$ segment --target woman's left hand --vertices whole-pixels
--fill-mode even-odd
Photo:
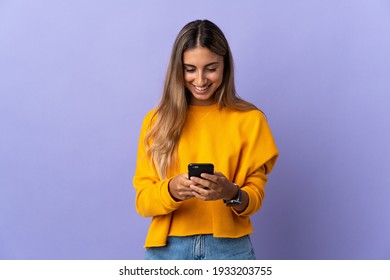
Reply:
[[[229,200],[233,198],[237,195],[238,188],[235,184],[231,182],[220,172],[215,172],[214,174],[210,174],[204,173],[201,174],[201,178],[197,177],[191,177],[190,180],[198,184],[196,185],[190,185],[190,187],[193,191],[193,195],[199,199],[204,200],[218,200],[220,199]]]

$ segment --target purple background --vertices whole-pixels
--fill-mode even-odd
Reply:
[[[275,170],[270,177],[263,209],[253,217],[255,232],[252,237],[259,259],[390,259],[390,178],[389,174],[390,138],[390,5],[388,1],[286,1],[124,1],[44,1],[2,0],[0,8],[0,259],[143,259],[143,242],[150,222],[136,213],[134,203],[135,192],[132,185],[139,129],[144,114],[158,103],[174,37],[184,24],[191,20],[208,18],[221,27],[230,42],[236,64],[236,80],[239,94],[263,109],[267,115],[281,154]]]

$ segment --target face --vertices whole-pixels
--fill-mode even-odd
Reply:
[[[191,98],[190,103],[191,105],[204,106],[215,103],[214,94],[223,81],[223,72],[224,66],[223,57],[211,51],[207,48],[201,47],[197,47],[185,51],[183,54],[184,72],[185,87],[191,92]]]

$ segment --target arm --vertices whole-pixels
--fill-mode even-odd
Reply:
[[[146,154],[146,150],[144,142],[145,136],[153,115],[153,111],[151,111],[145,117],[142,125],[139,140],[135,174],[133,180],[133,184],[136,191],[136,209],[139,214],[146,217],[168,214],[176,209],[180,206],[180,203],[175,201],[169,194],[168,187],[169,179],[162,180],[159,175],[154,165]]]
[[[268,180],[267,176],[272,170],[275,164],[279,154],[272,134],[265,117],[262,112],[257,111],[252,117],[253,117],[250,121],[246,123],[245,131],[250,131],[247,138],[245,148],[242,149],[242,154],[240,162],[243,169],[239,176],[235,179],[239,182],[242,182],[241,189],[247,193],[249,200],[248,205],[244,211],[240,212],[236,211],[236,214],[244,216],[245,215],[251,215],[258,211],[261,208],[265,193],[265,187]],[[246,177],[241,177],[243,173]]]
[[[149,124],[153,115],[151,111],[145,118],[141,130],[139,141],[135,175],[133,181],[136,192],[136,209],[139,214],[146,217],[161,215],[166,215],[180,207],[182,201],[193,197],[192,192],[189,187],[193,182],[187,179],[187,174],[181,174],[169,179],[161,179],[155,167],[150,158],[147,156],[144,141]]]

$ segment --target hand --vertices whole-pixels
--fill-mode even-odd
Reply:
[[[238,187],[227,179],[221,172],[215,172],[215,174],[211,174],[203,173],[201,174],[201,178],[195,177],[191,177],[190,180],[196,183],[190,185],[190,189],[192,190],[192,194],[199,199],[204,200],[218,200],[220,199],[229,200],[235,197],[238,191]]]
[[[175,200],[180,201],[186,200],[194,197],[194,196],[193,192],[189,185],[192,185],[197,184],[196,183],[188,179],[188,175],[186,172],[185,174],[181,174],[176,176],[169,181],[168,185],[168,189],[171,195]]]

